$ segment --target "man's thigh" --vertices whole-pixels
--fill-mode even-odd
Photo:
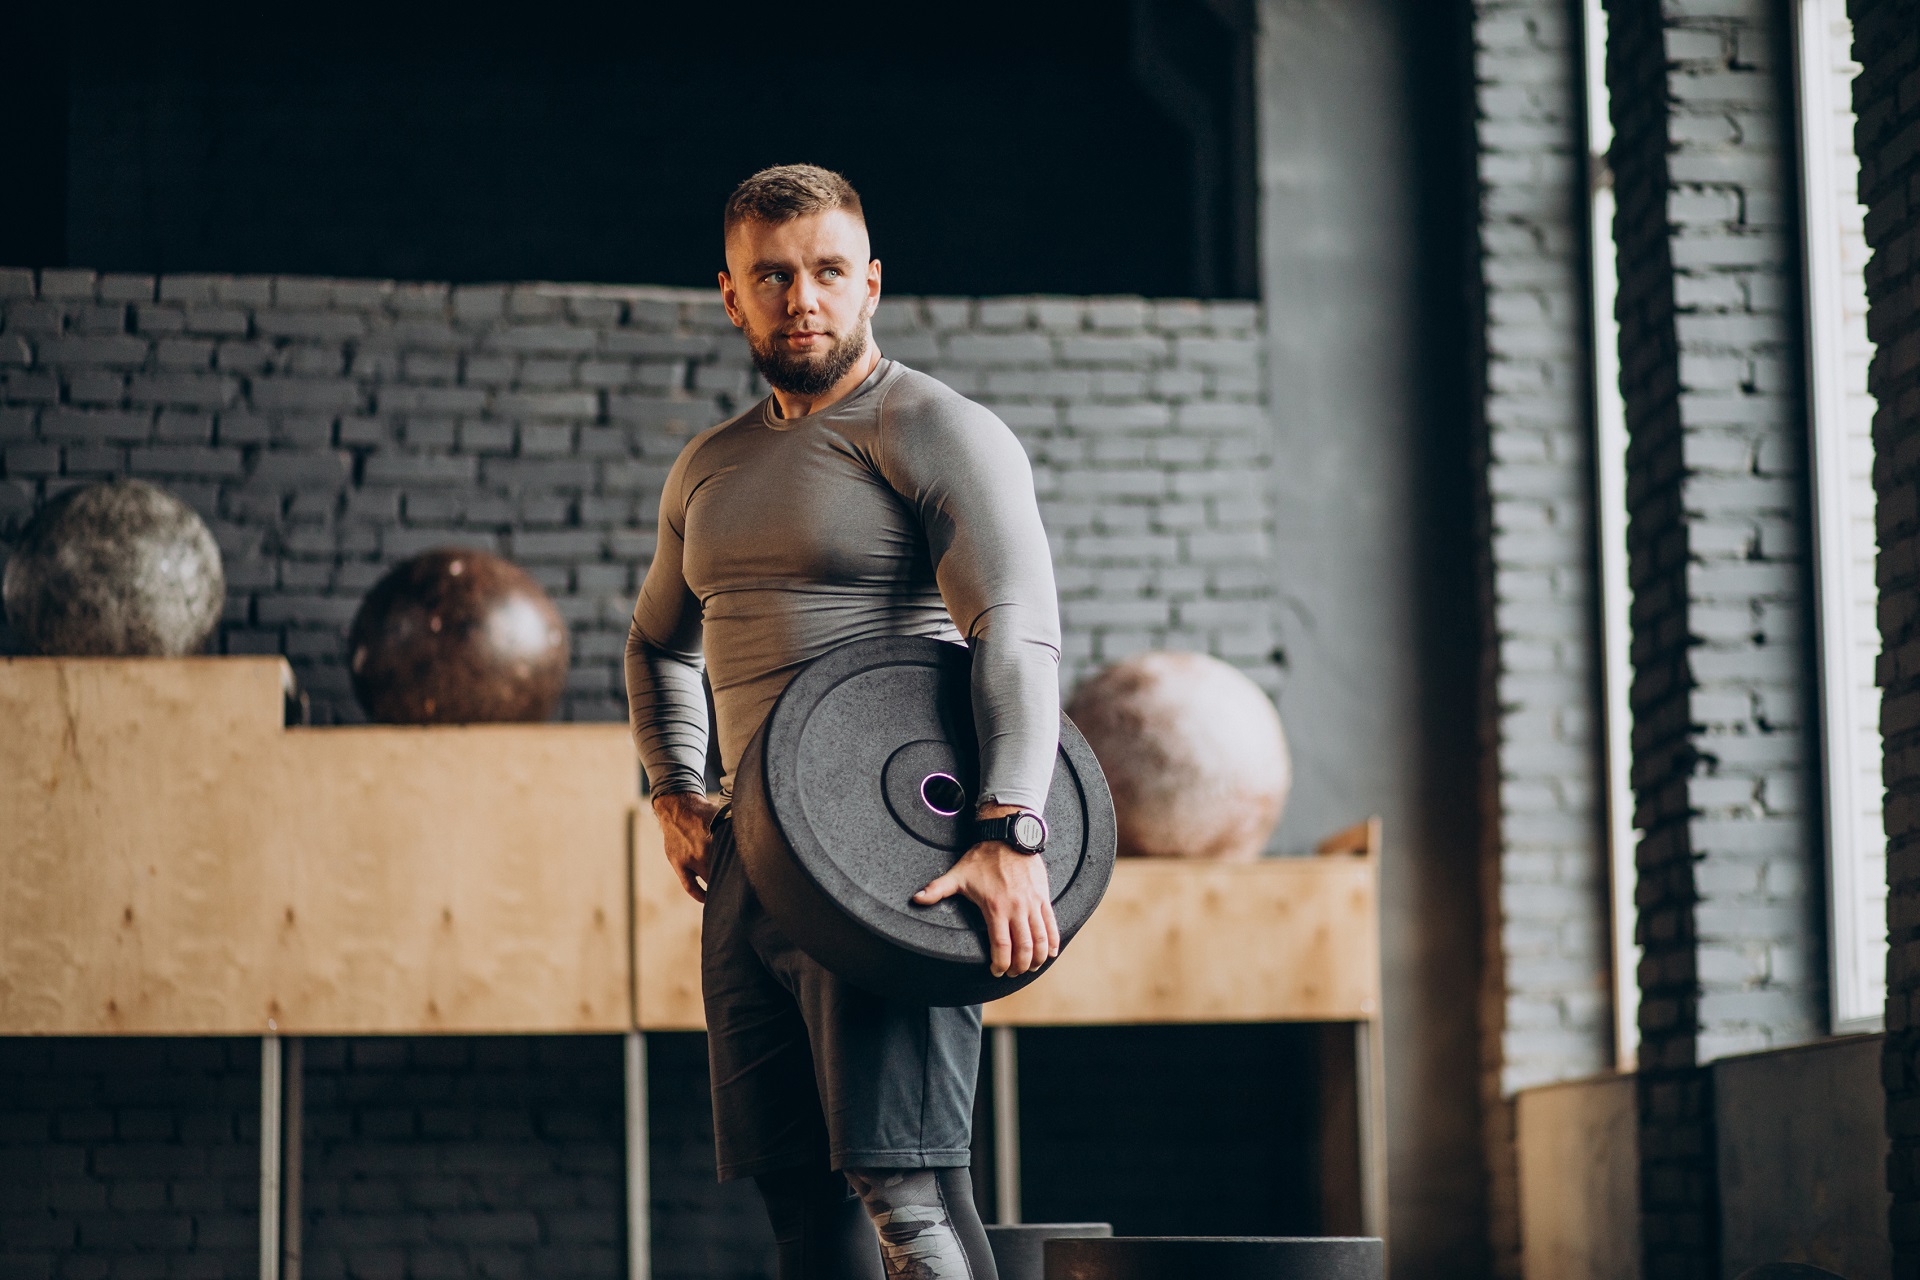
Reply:
[[[980,1061],[981,1019],[979,1007],[934,1007],[884,998],[845,982],[805,954],[764,917],[754,924],[755,948],[796,1002],[807,1029],[817,1094],[824,1118],[832,1167],[954,1167],[969,1164],[972,1108]]]
[[[702,935],[702,984],[707,1024],[718,1174],[722,1181],[827,1161],[828,1140],[817,1093],[808,1031],[796,1000],[755,954],[752,936],[760,909],[732,847],[730,822],[721,821],[715,830]]]
[[[756,899],[733,846],[731,822],[721,822],[716,833],[703,940],[703,971],[720,1172],[723,1179],[828,1159],[833,1167],[959,1167],[970,1162],[971,1118],[980,1057],[981,1023],[979,1007],[939,1008],[887,1000],[844,982],[787,940]]]
[[[833,1168],[959,1168],[970,1163],[972,1110],[980,1060],[981,1018],[979,1007],[930,1007],[887,1000],[850,986],[802,955],[795,958],[795,991],[809,1028],[817,1089],[825,1119]]]

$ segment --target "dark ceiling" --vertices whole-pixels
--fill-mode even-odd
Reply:
[[[31,71],[0,90],[32,136],[23,199],[0,222],[0,261],[136,270],[276,272],[466,280],[532,278],[707,285],[719,263],[718,209],[732,185],[761,165],[804,160],[840,169],[861,189],[890,292],[974,294],[1037,292],[1249,296],[1254,292],[1250,9],[1239,0],[989,1],[964,5],[657,5],[574,0],[528,5],[282,7],[85,0],[26,26]]]

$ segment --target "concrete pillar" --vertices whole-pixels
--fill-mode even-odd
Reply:
[[[1269,571],[1277,599],[1278,700],[1294,752],[1295,785],[1278,844],[1293,852],[1370,813],[1384,818],[1383,900],[1390,1246],[1394,1273],[1435,1278],[1487,1275],[1476,1009],[1466,997],[1479,978],[1476,674],[1479,654],[1474,571],[1470,280],[1473,216],[1469,10],[1428,0],[1261,0],[1259,70],[1262,295],[1267,324],[1274,530]]]

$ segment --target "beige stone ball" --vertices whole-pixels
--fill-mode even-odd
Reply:
[[[1112,790],[1118,822],[1120,855],[1246,861],[1259,857],[1281,816],[1291,787],[1291,759],[1278,712],[1267,694],[1236,668],[1210,656],[1188,652],[1151,652],[1108,666],[1077,688],[1066,709],[1097,755]]]

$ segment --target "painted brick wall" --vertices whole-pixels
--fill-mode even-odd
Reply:
[[[260,1052],[258,1040],[48,1039],[0,1038],[0,1275],[12,1280],[101,1280],[123,1277],[191,1276],[206,1280],[250,1280],[257,1274]]]
[[[620,1277],[626,1266],[622,1045],[617,1037],[390,1037],[306,1040],[303,1261],[311,1280],[428,1280],[432,1277]],[[8,1280],[90,1280],[166,1276],[252,1280],[258,1259],[259,1040],[252,1039],[0,1039],[0,1276]],[[650,1156],[654,1274],[660,1280],[765,1280],[773,1269],[771,1236],[751,1183],[716,1184],[704,1038],[696,1033],[649,1036]]]
[[[1806,509],[1787,112],[1791,91],[1782,7],[1759,0],[1614,0],[1607,74],[1614,111],[1623,393],[1628,410],[1636,824],[1645,832],[1638,852],[1643,1236],[1648,1280],[1712,1273],[1716,1266],[1710,1085],[1699,1065],[1729,1053],[1810,1039],[1824,1029],[1823,962],[1809,778],[1811,733]]]
[[[546,584],[574,632],[566,715],[583,720],[624,718],[620,657],[638,576],[645,571],[664,473],[687,438],[761,394],[744,347],[711,293],[590,286],[465,286],[281,277],[132,276],[0,269],[0,535],[15,531],[37,503],[62,487],[107,475],[141,475],[179,493],[210,521],[225,553],[230,596],[220,644],[228,652],[285,652],[323,721],[357,719],[342,658],[345,630],[363,593],[395,561],[437,544],[478,544],[510,556]],[[1029,448],[1055,552],[1067,637],[1062,679],[1070,685],[1098,663],[1155,646],[1210,650],[1274,687],[1266,433],[1258,310],[1252,303],[1058,298],[886,301],[874,323],[883,349],[995,408]]]
[[[1584,263],[1585,137],[1580,111],[1581,39],[1572,7],[1554,0],[1479,0],[1475,16],[1484,354],[1481,399],[1485,488],[1482,574],[1486,716],[1487,846],[1483,859],[1483,1101],[1495,1267],[1502,1277],[1521,1273],[1512,1094],[1523,1087],[1596,1073],[1611,1064],[1610,967],[1593,583],[1592,475]]]
[[[479,1276],[616,1277],[624,1274],[626,1253],[622,1047],[619,1037],[396,1037],[346,1040],[317,1038],[306,1040],[303,1273],[312,1280],[376,1277]],[[665,1152],[662,1164],[677,1171],[676,1152]]]
[[[1887,1123],[1892,1149],[1886,1171],[1893,1200],[1889,1223],[1895,1256],[1894,1275],[1906,1280],[1920,1275],[1920,855],[1920,511],[1914,499],[1920,476],[1920,237],[1920,5],[1913,0],[1853,0],[1854,52],[1863,69],[1855,82],[1856,148],[1861,161],[1860,199],[1868,209],[1865,228],[1872,254],[1866,270],[1869,333],[1878,348],[1868,376],[1877,404],[1874,432],[1882,650],[1878,672],[1882,688],[1889,941],[1883,1078],[1887,1091]]]

